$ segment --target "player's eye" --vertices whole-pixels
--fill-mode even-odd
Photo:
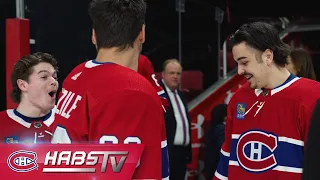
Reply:
[[[47,80],[47,76],[42,76],[41,78],[45,80],[46,78]]]
[[[247,66],[248,62],[242,62],[244,63],[240,63],[245,66],[246,64]]]

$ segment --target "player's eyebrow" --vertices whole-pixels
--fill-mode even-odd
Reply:
[[[38,73],[38,74],[43,73],[49,73],[50,75],[50,72],[46,70],[40,70]]]
[[[48,70],[40,70],[38,73],[38,74],[42,73],[46,73],[51,74]],[[56,75],[57,73],[58,72],[54,71],[53,75]]]
[[[240,57],[236,59],[237,62],[242,60],[243,59],[248,58],[246,57]]]

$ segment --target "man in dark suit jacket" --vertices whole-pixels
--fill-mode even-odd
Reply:
[[[170,168],[170,180],[184,180],[186,173],[186,168],[187,164],[191,162],[191,124],[190,119],[188,113],[187,104],[184,102],[182,93],[179,89],[182,68],[178,60],[174,59],[170,59],[164,62],[162,75],[163,79],[160,83],[167,95],[170,105],[165,115],[165,119],[166,127],[168,148],[169,152]]]

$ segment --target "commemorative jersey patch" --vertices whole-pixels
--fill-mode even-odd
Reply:
[[[236,106],[237,106],[236,109],[236,119],[241,120],[243,120],[245,116],[246,110],[246,104],[242,103],[237,103]]]
[[[19,142],[18,137],[16,136],[11,136],[9,137],[5,137],[4,139],[4,143],[7,144],[18,144]]]

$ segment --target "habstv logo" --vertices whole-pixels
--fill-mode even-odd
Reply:
[[[52,148],[52,145],[41,147],[42,151],[36,151],[40,148],[38,146],[33,149],[16,149],[8,148],[10,149],[9,153],[5,156],[7,171],[13,172],[12,171],[16,172],[22,175],[26,173],[39,174],[37,175],[44,176],[41,174],[56,173],[95,173],[102,174],[108,179],[114,177],[124,178],[127,179],[132,176],[134,172],[140,157],[143,150],[143,145],[138,148],[137,144],[128,145],[128,147],[100,146],[96,145],[68,146],[71,148],[65,148],[65,150],[61,150],[62,147]]]
[[[44,164],[44,168],[42,168],[42,172],[61,173],[83,172],[84,173],[96,173],[96,166],[101,163],[101,172],[106,172],[107,165],[109,164],[108,161],[110,161],[111,167],[113,173],[120,173],[123,167],[128,155],[128,151],[90,151],[87,153],[83,151],[48,151],[45,155]],[[28,172],[38,168],[37,159],[37,153],[32,151],[20,150],[14,152],[10,154],[7,160],[7,163],[10,169],[17,172]],[[117,157],[119,158],[117,163]],[[62,165],[64,167],[58,167]]]
[[[35,152],[23,150],[18,150],[20,151],[16,151],[10,154],[7,160],[7,163],[10,168],[14,171],[19,172],[28,172],[38,168],[38,164],[36,162],[37,158],[37,154]]]

